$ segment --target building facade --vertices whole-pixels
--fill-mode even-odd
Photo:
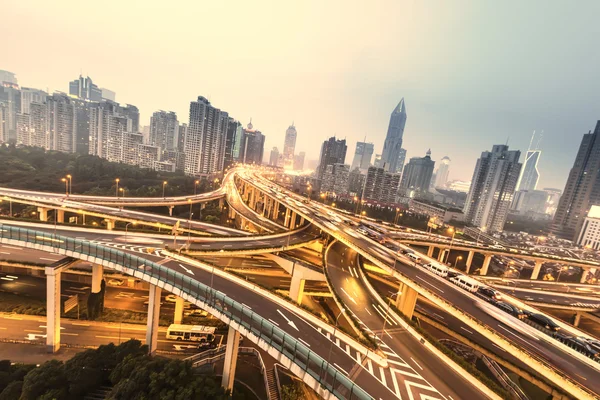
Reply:
[[[172,112],[168,112],[160,110],[153,113],[152,117],[150,118],[149,135],[149,139],[148,144],[162,149],[160,150],[169,151],[177,149],[179,125],[176,113]]]
[[[373,143],[357,142],[355,151],[351,166],[351,170],[358,168],[363,171],[367,171],[367,170],[371,164],[374,148]]]
[[[323,176],[320,192],[335,193],[335,195],[339,195],[348,193],[348,185],[350,166],[346,164],[342,164],[336,163],[337,164],[328,165]]]
[[[437,169],[435,173],[435,182],[434,186],[442,188],[446,187],[446,183],[448,182],[449,172],[449,166],[451,161],[449,157],[445,156],[440,161]]]
[[[69,94],[75,96],[79,98],[96,102],[102,102],[102,90],[98,86],[94,84],[92,80],[89,76],[84,78],[81,74],[78,79],[74,80],[69,83]]]
[[[291,124],[286,131],[283,150],[283,155],[284,168],[289,169],[293,169],[294,160],[295,148],[297,137],[297,131],[293,123]]]
[[[411,199],[409,203],[409,210],[415,213],[430,216],[446,223],[454,221],[458,222],[464,220],[464,215],[462,210],[441,204],[426,202],[421,200]]]
[[[576,242],[577,245],[595,250],[600,250],[600,206],[596,205],[592,205],[584,221]]]
[[[538,164],[541,154],[541,150],[528,150],[524,161],[522,170],[517,186],[517,190],[520,191],[521,190],[532,191],[536,190],[539,177]]]
[[[270,153],[269,164],[269,166],[277,167],[280,166],[280,155],[279,151],[277,147],[273,147],[273,148]]]
[[[383,168],[373,167],[369,167],[365,178],[363,199],[385,203],[395,203],[401,178],[400,174],[388,172]]]
[[[465,221],[487,231],[495,232],[503,230],[509,208],[512,202],[521,168],[519,161],[520,151],[510,151],[507,145],[494,145],[491,152],[485,150],[477,161],[464,209]]]
[[[339,140],[334,137],[331,137],[322,144],[320,155],[319,164],[317,168],[317,179],[321,181],[328,165],[339,164],[345,164],[345,161],[347,148],[345,139]]]
[[[403,135],[407,117],[404,99],[403,97],[391,114],[387,132],[381,157],[381,166],[387,171],[393,173],[398,172],[398,168],[399,152],[402,147]]]
[[[412,198],[415,195],[426,193],[429,191],[435,163],[431,158],[431,151],[428,150],[425,157],[413,157],[405,167],[402,175],[401,186]]]
[[[294,156],[294,162],[293,169],[296,171],[303,171],[304,167],[305,156],[305,152],[300,152]]]

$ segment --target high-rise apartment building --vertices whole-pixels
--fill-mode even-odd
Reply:
[[[239,154],[243,133],[243,129],[242,124],[238,121],[230,117],[228,123],[225,148],[224,167],[227,168],[239,159]]]
[[[139,113],[137,107],[130,105],[124,107],[114,102],[108,101],[97,103],[88,103],[89,113],[89,154],[98,156],[114,162],[121,162],[133,165],[137,165],[137,144],[143,143],[143,135],[138,133],[137,128],[139,128]]]
[[[507,145],[494,145],[491,152],[487,151],[482,152],[481,156],[477,161],[464,209],[465,221],[485,230],[493,232],[502,231],[505,223],[509,208],[512,202],[521,168],[519,161],[520,151],[516,150],[510,151]]]
[[[100,88],[102,99],[103,100],[116,101],[116,94],[114,91],[104,88]]]
[[[205,97],[199,96],[197,100],[190,103],[190,109],[189,124],[186,135],[185,148],[186,159],[185,164],[185,173],[189,175],[200,176],[204,176],[214,174],[223,170],[226,138],[229,118],[228,113],[214,107]]]
[[[353,159],[351,166],[351,170],[358,168],[363,171],[367,170],[371,164],[371,160],[373,155],[374,148],[373,143],[357,142]]]
[[[45,91],[37,89],[32,88],[28,88],[22,87],[21,90],[21,103],[20,112],[23,114],[30,114],[30,104],[34,102],[37,103],[44,103],[48,95]]]
[[[300,152],[294,156],[294,159],[293,170],[298,171],[302,171],[304,168],[304,164],[306,152]]]
[[[346,164],[335,163],[337,164],[327,165],[326,169],[323,175],[320,191],[325,192],[333,193],[336,195],[340,195],[348,193],[348,185],[350,166]]]
[[[95,85],[90,77],[83,78],[80,74],[79,78],[69,83],[69,94],[80,98],[96,102],[102,101],[102,90],[96,85]]]
[[[331,137],[322,144],[318,168],[317,169],[317,179],[322,180],[324,174],[326,169],[327,165],[340,164],[345,164],[345,160],[347,148],[345,139],[339,140],[334,137]]]
[[[8,108],[6,104],[0,102],[0,143],[4,143],[9,141],[8,122]]]
[[[381,166],[388,171],[392,173],[398,172],[398,165],[399,153],[402,146],[403,134],[407,117],[404,99],[403,97],[390,116],[390,120],[381,158]]]
[[[548,197],[547,196],[546,208],[545,213],[551,216],[554,216],[560,200],[562,193],[562,189],[548,188],[542,189],[547,193]]]
[[[255,129],[250,121],[246,129],[243,130],[243,135],[240,147],[240,162],[247,164],[252,164],[261,165],[263,160],[265,136],[259,131]]]
[[[368,168],[366,179],[364,186],[364,190],[363,199],[386,203],[395,203],[398,192],[398,188],[400,183],[401,175],[397,173],[391,173],[383,168],[373,167]]]
[[[576,240],[587,213],[593,205],[600,205],[600,121],[598,121],[594,131],[584,134],[573,166],[570,171],[564,191],[558,204],[551,229],[552,233],[563,238]]]
[[[17,115],[20,111],[21,103],[21,92],[17,84],[9,82],[0,82],[0,102],[6,106],[6,117],[5,121],[6,125],[6,129],[5,133],[6,141],[16,141],[17,119]]]
[[[178,137],[177,150],[182,153],[184,152],[187,134],[187,131],[188,125],[184,123],[183,123],[179,126],[178,133]],[[149,136],[149,131],[148,133],[148,138]]]
[[[279,159],[280,161],[280,155],[279,151],[277,147],[273,147],[273,148],[270,153],[269,164],[269,166],[273,166],[276,167],[280,165]]]
[[[293,169],[294,160],[295,148],[297,136],[297,132],[295,127],[293,123],[291,124],[286,131],[283,150],[283,154],[284,168],[289,169]]]
[[[408,164],[404,168],[401,181],[401,186],[412,196],[425,193],[429,191],[435,163],[431,158],[431,151],[428,150],[425,157],[415,157],[411,158]]]
[[[451,161],[449,157],[445,156],[441,160],[438,165],[438,167],[435,173],[435,187],[444,188],[448,180],[449,172],[449,166]]]
[[[396,169],[395,173],[403,174],[406,158],[406,153],[407,155],[406,149],[402,148],[401,147],[398,153],[398,160],[396,165]]]
[[[172,112],[161,111],[154,112],[150,120],[149,145],[161,148],[162,151],[169,151],[177,149],[179,124],[176,113]]]
[[[349,172],[348,183],[348,190],[350,194],[360,196],[362,192],[365,181],[366,175],[362,174],[359,168],[355,168]]]
[[[4,82],[16,85],[18,84],[18,82],[15,74],[11,72],[3,70],[0,70],[0,83],[1,85],[3,81]]]

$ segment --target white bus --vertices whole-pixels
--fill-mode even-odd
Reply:
[[[473,293],[477,292],[478,289],[480,285],[480,283],[472,278],[469,277],[464,275],[459,275],[457,276],[452,278],[449,280],[458,286],[468,291]]]
[[[182,340],[204,342],[212,342],[215,337],[215,327],[211,327],[198,325],[193,325],[171,324],[168,328],[166,335],[166,339],[177,340]]]
[[[406,255],[417,263],[420,263],[421,259],[420,257],[413,253],[409,253]]]

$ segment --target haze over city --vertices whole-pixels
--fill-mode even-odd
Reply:
[[[153,111],[161,109],[177,112],[180,121],[188,121],[189,103],[201,94],[245,123],[252,118],[254,126],[266,135],[265,149],[282,146],[285,130],[293,120],[298,130],[297,150],[307,152],[307,160],[318,159],[320,143],[331,135],[346,139],[350,149],[366,136],[380,154],[390,113],[401,98],[405,97],[408,117],[404,137],[408,157],[423,156],[430,147],[434,161],[448,155],[453,161],[449,179],[471,180],[474,163],[481,151],[508,140],[510,148],[526,151],[532,131],[543,132],[540,186],[562,188],[582,134],[593,128],[600,108],[598,71],[600,67],[595,20],[600,3],[591,0],[568,9],[560,2],[432,2],[400,1],[378,2],[376,7],[362,3],[309,1],[288,5],[278,2],[176,2],[161,6],[144,2],[109,2],[92,10],[82,2],[7,1],[4,7],[0,35],[11,38],[19,31],[19,40],[7,40],[3,46],[1,68],[15,72],[22,85],[66,92],[68,82],[80,73],[91,76],[96,84],[117,92],[117,102],[135,104],[141,111],[140,125],[146,125]]]

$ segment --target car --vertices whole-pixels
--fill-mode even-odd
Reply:
[[[539,325],[540,325],[546,329],[556,332],[560,331],[560,326],[557,324],[551,319],[542,314],[536,313],[530,313],[527,317],[529,320]]]
[[[493,303],[497,307],[511,315],[519,319],[523,319],[526,317],[525,316],[522,311],[517,307],[509,303],[501,301],[497,301]]]
[[[191,309],[183,313],[186,316],[191,316],[206,317],[208,314],[209,313],[201,309]]]
[[[126,280],[116,278],[112,278],[107,281],[107,284],[113,286],[120,286],[124,285],[125,281]]]
[[[215,340],[214,339],[211,341],[207,341],[203,339],[204,340],[201,340],[197,348],[199,350],[204,350],[213,349],[217,347],[217,344]]]
[[[462,275],[458,272],[449,270],[447,275],[446,278],[448,279],[455,278],[460,275]]]
[[[498,301],[502,300],[502,295],[497,291],[489,287],[482,286],[478,288],[478,293],[488,298],[493,300]]]

